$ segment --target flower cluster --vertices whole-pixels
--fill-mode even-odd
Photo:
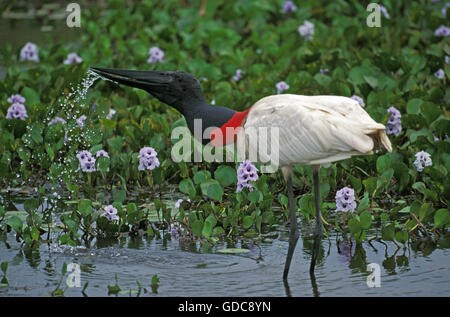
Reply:
[[[281,94],[284,91],[290,88],[290,87],[286,82],[282,81],[280,83],[279,81],[276,85],[277,90],[277,94]]]
[[[312,39],[314,34],[314,24],[308,21],[305,21],[298,29],[299,32],[301,36],[303,36],[306,41],[307,39],[307,41]]]
[[[66,120],[63,119],[63,118],[56,116],[55,118],[48,123],[48,126],[59,123],[64,124],[66,124]]]
[[[90,173],[95,171],[95,159],[89,151],[85,150],[83,150],[76,155],[79,161],[79,165],[82,171],[85,172]]]
[[[28,117],[26,109],[24,104],[26,99],[22,96],[18,94],[14,95],[11,95],[7,100],[8,102],[12,104],[8,109],[6,117],[8,119],[19,119],[24,120]]]
[[[413,164],[416,168],[418,172],[422,172],[425,166],[431,166],[432,164],[432,162],[430,154],[426,152],[422,151],[419,152],[415,154],[416,159]]]
[[[110,221],[112,221],[119,220],[119,216],[117,214],[117,209],[111,205],[109,205],[105,207],[105,212],[101,215],[104,216]]]
[[[358,96],[354,95],[350,98],[358,102],[361,107],[365,107],[365,104],[362,98]]]
[[[293,2],[291,1],[285,1],[283,5],[283,13],[294,12],[298,9],[297,8]]]
[[[387,122],[386,127],[386,133],[389,134],[393,134],[397,137],[399,135],[402,129],[401,119],[401,115],[399,111],[395,108],[391,107],[386,111],[392,114],[391,115]]]
[[[240,69],[238,69],[235,74],[232,78],[233,81],[235,82],[239,81],[242,77],[242,70]]]
[[[345,187],[340,190],[336,192],[336,197],[335,195],[336,203],[336,211],[349,211],[353,212],[356,208],[356,204],[354,190],[350,188],[346,187]]]
[[[447,27],[443,25],[440,26],[440,27],[435,30],[434,34],[435,36],[439,36],[446,37],[450,35],[450,28]]]
[[[64,64],[71,64],[80,63],[84,60],[82,58],[75,53],[69,53],[67,56],[66,61],[65,59]]]
[[[151,147],[145,147],[140,150],[139,155],[139,157],[138,155],[140,161],[138,169],[141,171],[146,170],[152,170],[160,166],[160,163],[157,157],[157,152]]]
[[[444,79],[445,75],[445,73],[443,69],[438,69],[440,70],[437,70],[434,74],[435,77],[439,79]]]
[[[78,127],[83,128],[84,126],[84,122],[87,118],[86,115],[83,115],[79,117],[76,121]]]
[[[24,105],[20,103],[13,103],[8,109],[6,117],[8,119],[19,119],[24,120],[28,117],[26,109]]]
[[[256,181],[259,178],[257,172],[258,171],[256,167],[248,160],[247,160],[240,164],[240,165],[237,171],[237,177],[238,181],[237,186],[237,192],[238,192],[242,191],[246,186],[251,192],[253,190],[253,186],[248,182],[252,181]]]
[[[149,51],[149,57],[147,61],[148,63],[152,63],[163,62],[164,55],[164,51],[162,50],[158,47],[151,47]]]
[[[110,121],[116,112],[114,109],[110,109],[110,110],[107,116],[106,117],[107,120],[108,118]]]
[[[39,62],[38,50],[36,45],[30,42],[29,42],[21,49],[20,56],[20,60],[23,61],[28,61]]]

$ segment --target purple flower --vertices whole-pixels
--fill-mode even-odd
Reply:
[[[286,82],[282,81],[280,83],[279,81],[276,85],[277,90],[277,94],[281,94],[284,91],[290,88],[290,87]]]
[[[442,16],[444,18],[446,18],[447,14],[447,8],[450,7],[450,2],[447,2],[441,10]]]
[[[28,117],[26,109],[24,105],[20,103],[13,103],[8,109],[6,117],[8,119],[19,119],[24,120]]]
[[[345,187],[340,190],[336,192],[336,197],[335,195],[336,203],[336,211],[349,211],[353,212],[356,208],[356,204],[354,190],[350,188],[346,187]]]
[[[308,21],[305,21],[298,29],[299,32],[301,36],[303,36],[306,41],[310,40],[313,38],[314,32],[314,24]]]
[[[238,69],[235,74],[232,78],[233,81],[235,82],[239,81],[242,77],[242,70],[240,69]]]
[[[174,206],[177,210],[179,208],[181,204],[184,200],[183,199],[179,199],[175,204]],[[192,202],[190,201],[192,200],[188,199],[185,201]]]
[[[34,43],[29,42],[21,49],[20,56],[21,56],[20,59],[22,61],[27,61],[39,62],[38,50],[37,47]]]
[[[147,61],[148,63],[152,63],[163,62],[164,55],[164,51],[162,50],[158,47],[151,47],[149,51],[149,58]]]
[[[97,151],[96,155],[97,159],[99,157],[105,157],[110,158],[109,154],[104,150],[103,149],[98,151]]]
[[[450,57],[446,55],[445,58],[445,62],[446,64],[450,64]]]
[[[450,28],[447,27],[443,25],[442,25],[437,29],[435,30],[434,34],[435,36],[439,36],[446,37],[450,35]]]
[[[293,2],[291,1],[285,1],[283,5],[283,13],[294,12],[298,9],[297,8]]]
[[[256,167],[248,160],[245,160],[244,162],[239,165],[237,172],[237,177],[238,181],[237,186],[237,192],[238,192],[242,191],[246,186],[251,192],[253,190],[253,186],[248,182],[252,181],[256,181],[259,178],[257,173],[258,171]]]
[[[393,134],[397,137],[399,135],[402,129],[401,120],[401,115],[399,111],[395,108],[391,107],[386,111],[392,114],[391,115],[387,122],[386,127],[386,133],[389,134]]]
[[[78,127],[83,128],[84,126],[84,122],[87,118],[86,115],[83,115],[79,117],[76,121]]]
[[[145,147],[140,150],[139,156],[140,162],[138,169],[138,170],[142,171],[147,169],[148,170],[152,170],[160,166],[160,163],[157,157],[157,152],[151,147]]]
[[[66,121],[60,117],[56,116],[55,118],[48,123],[48,126],[59,123],[64,124],[66,124]]]
[[[79,165],[82,171],[90,173],[95,171],[95,159],[89,151],[83,150],[76,155],[79,161]]]
[[[97,104],[95,102],[92,104],[92,108],[93,112],[95,112],[97,108]]]
[[[362,98],[358,96],[354,95],[350,98],[358,102],[361,107],[365,107],[365,104]]]
[[[117,209],[111,205],[109,205],[104,208],[105,212],[101,215],[104,216],[110,221],[112,221],[119,220],[119,216],[117,214]]]
[[[17,103],[24,104],[26,100],[24,97],[19,94],[15,94],[17,95],[11,95],[10,98],[7,99],[8,102],[12,104]]]
[[[110,110],[107,116],[106,117],[107,120],[108,118],[110,121],[116,112],[114,109],[110,109]]]
[[[329,72],[329,69],[327,68],[321,68],[319,71],[320,74],[324,74]]]
[[[432,164],[432,162],[430,154],[426,152],[422,151],[419,152],[415,154],[416,159],[413,164],[416,168],[418,172],[422,172],[425,166],[431,166]]]
[[[69,64],[80,63],[84,60],[75,53],[70,53],[67,55],[67,59],[64,62],[64,64]]]
[[[439,79],[444,79],[445,75],[444,71],[442,70],[444,69],[440,69],[434,73],[434,76]]]
[[[379,7],[379,9],[383,14],[386,19],[390,19],[390,16],[386,8],[387,7],[381,6],[383,5],[378,5]]]

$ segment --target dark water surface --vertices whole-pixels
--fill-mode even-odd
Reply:
[[[295,252],[287,287],[283,284],[282,275],[288,243],[287,227],[282,226],[278,232],[270,233],[276,237],[271,241],[254,243],[250,240],[238,240],[232,243],[221,243],[214,247],[198,243],[186,242],[176,238],[163,239],[125,238],[115,242],[97,244],[90,248],[42,244],[38,249],[30,250],[16,242],[13,234],[9,233],[6,242],[0,242],[0,262],[8,261],[9,265],[7,275],[9,286],[0,288],[0,296],[49,296],[61,279],[63,262],[80,264],[81,270],[81,287],[67,288],[65,296],[82,296],[82,286],[89,281],[86,291],[87,296],[108,296],[108,285],[115,285],[116,272],[121,290],[138,290],[137,281],[149,292],[141,292],[141,296],[312,296],[450,296],[450,252],[448,238],[436,246],[431,246],[424,243],[411,243],[405,250],[390,242],[383,243],[375,241],[363,243],[361,247],[352,246],[331,232],[329,239],[322,240],[322,256],[316,269],[316,289],[312,286],[309,269],[311,242],[310,237],[313,227],[306,223],[299,222],[302,234]],[[365,280],[369,274],[366,269],[368,263],[379,264],[381,271],[381,287],[369,288]],[[218,249],[235,247],[249,249],[248,253],[238,255],[217,253]],[[151,293],[151,279],[155,273],[160,278],[158,294]],[[23,203],[13,203],[16,208],[22,211]],[[136,292],[132,292],[131,296],[136,296]],[[68,274],[63,279],[63,286]]]

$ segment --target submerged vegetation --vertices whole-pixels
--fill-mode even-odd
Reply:
[[[172,130],[187,123],[178,112],[140,90],[117,85],[86,73],[89,66],[95,66],[149,70],[185,70],[199,78],[206,97],[216,104],[244,110],[264,96],[280,93],[315,95],[325,94],[352,97],[378,122],[385,124],[393,147],[393,153],[378,152],[370,156],[354,157],[320,170],[320,190],[325,229],[341,232],[343,237],[358,242],[376,240],[392,241],[399,245],[425,238],[435,242],[448,233],[450,222],[450,184],[448,180],[450,167],[448,103],[450,90],[448,86],[450,49],[448,35],[437,30],[447,22],[441,13],[442,4],[433,2],[385,1],[381,28],[370,28],[365,23],[368,13],[359,2],[307,1],[293,7],[281,1],[208,1],[203,14],[199,14],[199,6],[181,7],[179,1],[145,1],[134,3],[110,0],[107,7],[84,7],[79,42],[54,45],[51,39],[38,45],[25,38],[22,48],[7,44],[0,47],[0,63],[8,66],[0,84],[0,205],[0,231],[3,241],[7,232],[14,231],[17,240],[33,245],[52,241],[73,246],[126,235],[144,235],[151,238],[169,234],[172,238],[196,240],[213,245],[224,239],[244,236],[255,241],[287,222],[288,202],[281,173],[262,174],[250,162],[248,173],[240,163],[172,162]],[[298,216],[309,222],[315,215],[310,166],[295,166],[293,178]],[[32,196],[24,202],[25,213],[7,209],[4,195],[19,187]],[[162,192],[177,190],[173,200],[162,199]],[[194,141],[192,151],[202,151],[202,145]],[[109,289],[112,293],[120,291],[117,284]]]

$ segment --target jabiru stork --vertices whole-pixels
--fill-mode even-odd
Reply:
[[[279,163],[287,186],[290,226],[289,245],[282,279],[286,282],[292,258],[299,236],[291,175],[295,164],[312,166],[314,183],[316,218],[313,249],[309,273],[313,276],[320,243],[323,233],[323,226],[320,208],[319,181],[319,170],[321,165],[325,165],[357,155],[369,155],[373,153],[374,148],[383,148],[392,151],[391,143],[385,132],[385,126],[374,121],[358,102],[348,97],[336,96],[308,96],[288,94],[275,95],[262,98],[244,112],[238,112],[226,107],[209,105],[205,100],[199,81],[191,74],[184,72],[127,70],[91,67],[92,71],[105,78],[128,86],[143,89],[164,103],[178,110],[185,117],[189,130],[194,135],[194,119],[201,119],[203,131],[212,127],[218,128],[210,133],[210,137],[199,139],[203,144],[214,143],[214,132],[221,128],[225,142],[230,139],[226,135],[226,127],[241,127],[240,133],[244,133],[246,129],[262,127],[270,128],[275,127],[279,129]],[[220,142],[215,145],[226,145]],[[252,148],[251,143],[246,149]]]

